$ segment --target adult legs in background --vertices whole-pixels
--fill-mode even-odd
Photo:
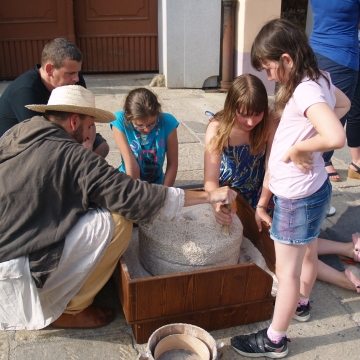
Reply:
[[[348,177],[360,180],[360,71],[358,74],[358,79],[356,88],[355,93],[353,97],[351,107],[349,112],[347,116],[347,121],[346,132],[348,145],[352,159],[352,162],[349,166]]]
[[[357,83],[358,77],[358,71],[344,66],[339,64],[328,58],[318,53],[315,53],[318,63],[319,68],[330,73],[331,79],[333,84],[347,95],[350,100],[352,101],[355,91]],[[331,181],[339,181],[339,176],[331,162],[331,158],[334,152],[335,151],[329,151],[323,153],[323,158],[325,162],[325,166],[328,173]],[[339,120],[345,125],[347,114]]]

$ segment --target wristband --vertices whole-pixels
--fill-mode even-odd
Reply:
[[[256,208],[261,208],[266,210],[268,208],[266,206],[256,205]]]

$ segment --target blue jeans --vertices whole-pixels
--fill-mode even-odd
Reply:
[[[332,187],[328,178],[321,187],[313,194],[305,198],[293,200],[279,197],[274,195],[274,201],[275,205],[272,226],[270,230],[270,237],[275,241],[289,245],[304,245],[316,240],[320,232],[322,224],[326,216],[326,212],[329,206],[332,192]]]
[[[318,67],[322,70],[329,72],[331,76],[332,83],[343,92],[347,95],[351,102],[354,96],[356,87],[358,82],[358,71],[342,65],[320,54],[315,52],[316,57],[318,62]],[[324,162],[329,162],[334,152],[333,149],[332,151],[324,152],[323,156]],[[341,121],[344,127],[347,118],[347,114],[339,120]],[[358,109],[360,104],[360,89],[359,87],[358,102],[359,102]],[[351,132],[347,130],[347,135]]]

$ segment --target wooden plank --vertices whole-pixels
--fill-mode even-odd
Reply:
[[[159,317],[215,308],[271,298],[272,277],[253,263],[241,264],[177,274],[137,279],[130,279],[125,262],[122,257],[120,263],[121,283],[118,287],[120,299],[122,303],[126,319],[129,323]]]
[[[84,62],[82,69],[83,73],[102,72],[154,71],[158,71],[159,67],[157,59],[151,68],[146,66],[146,60],[149,55],[145,48],[145,42],[153,37],[158,38],[158,0],[132,0],[134,1],[120,0],[115,1],[109,0],[94,0],[92,1],[73,1],[75,23],[74,24],[77,41],[80,48],[84,55],[84,59],[91,58],[91,61]],[[83,45],[87,43],[81,39],[89,39],[96,46],[83,48]],[[157,41],[150,50],[150,54],[158,51],[157,46]]]
[[[272,298],[251,303],[241,304],[234,306],[195,312],[159,318],[147,321],[139,322],[131,324],[135,338],[137,343],[143,343],[147,342],[152,333],[157,329],[162,326],[173,323],[185,323],[198,326],[208,331],[216,330],[236,326],[269,320],[271,318],[274,304],[274,299]]]
[[[41,53],[45,44],[50,40],[59,37],[65,37],[75,42],[73,20],[73,0],[35,0],[31,1],[25,0],[18,0],[15,5],[13,1],[1,1],[0,17],[2,21],[0,23],[0,79],[13,79],[20,75],[24,72],[34,67],[35,63],[40,63]],[[1,55],[4,50],[8,51],[8,56]],[[27,51],[30,46],[32,51]]]
[[[265,223],[263,223],[263,229],[261,233],[259,233],[257,225],[255,221],[255,216],[254,209],[241,197],[243,196],[238,195],[236,201],[236,207],[237,205],[236,213],[240,219],[244,227],[244,231],[243,229],[244,236],[248,238],[260,252],[264,258],[268,267],[270,271],[275,272],[275,255],[274,242],[270,237]]]

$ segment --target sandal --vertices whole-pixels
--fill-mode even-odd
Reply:
[[[354,253],[353,258],[355,262],[360,262],[360,233],[357,232],[357,233],[352,234],[352,240],[354,244]]]
[[[329,176],[330,181],[337,182],[340,180],[340,177],[338,172],[336,171],[334,172],[328,173],[328,178]],[[333,166],[332,162],[330,161],[326,162],[325,163],[325,168],[329,166]],[[337,178],[331,178],[334,177],[337,176]]]
[[[360,180],[360,167],[359,167],[355,164],[352,162],[349,164],[351,165],[357,170],[353,170],[349,168],[348,171],[348,178],[350,178]]]
[[[354,266],[350,266],[345,270],[345,274],[351,283],[355,286],[358,293],[360,293],[360,269]]]

